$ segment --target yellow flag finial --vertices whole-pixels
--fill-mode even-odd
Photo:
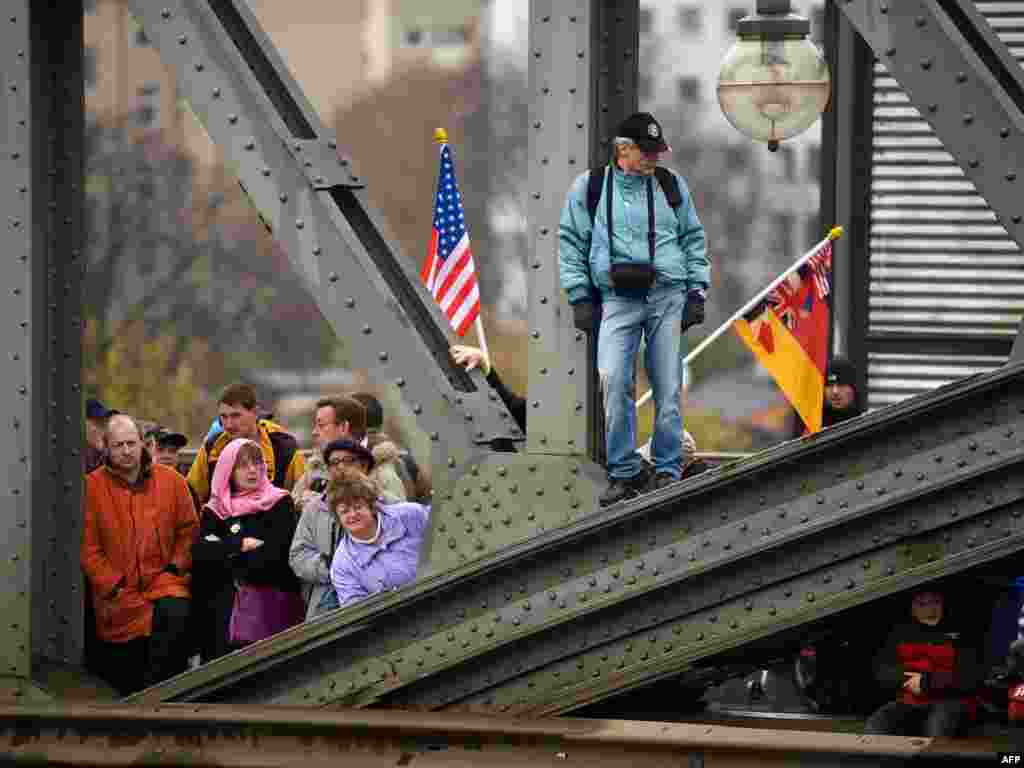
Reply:
[[[443,144],[448,143],[448,136],[447,131],[443,128],[436,128],[434,132],[434,138],[435,142],[439,144]]]
[[[832,228],[829,232],[828,236],[830,240],[837,240],[842,236],[844,231],[842,226],[837,226]]]

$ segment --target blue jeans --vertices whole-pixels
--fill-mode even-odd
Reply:
[[[680,478],[682,423],[680,396],[682,380],[681,354],[683,347],[680,328],[685,299],[685,287],[676,285],[652,288],[646,299],[630,299],[608,294],[604,297],[598,340],[598,366],[605,406],[607,467],[610,479],[631,479],[641,471],[642,459],[636,450],[635,359],[642,338],[646,338],[645,369],[652,386],[655,415],[651,454],[656,472]]]

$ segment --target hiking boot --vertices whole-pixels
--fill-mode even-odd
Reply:
[[[652,479],[650,485],[650,491],[656,491],[666,487],[678,481],[677,479],[669,473],[657,473]]]
[[[599,505],[605,507],[634,497],[644,490],[648,479],[647,474],[641,471],[635,477],[626,479],[612,478],[607,488],[599,497]]]

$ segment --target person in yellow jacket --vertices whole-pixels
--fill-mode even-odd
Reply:
[[[186,478],[199,507],[210,499],[210,479],[221,452],[228,443],[237,438],[247,438],[259,444],[271,483],[290,492],[305,470],[305,461],[295,438],[279,425],[268,419],[260,419],[257,412],[255,390],[245,383],[237,383],[226,387],[219,400],[219,421],[223,431],[208,437],[198,452]]]

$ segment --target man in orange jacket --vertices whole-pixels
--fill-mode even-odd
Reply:
[[[99,644],[97,671],[123,696],[184,671],[187,665],[187,628],[190,592],[191,549],[198,518],[185,479],[170,467],[154,464],[146,449],[138,426],[129,416],[117,415],[110,418],[106,433],[107,462],[86,477],[81,561],[92,591]]]

